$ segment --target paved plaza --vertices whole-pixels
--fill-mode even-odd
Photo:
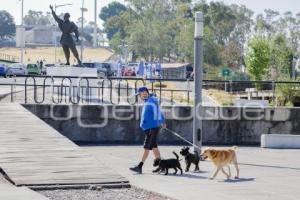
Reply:
[[[99,146],[95,147],[87,146],[83,149],[85,149],[96,157],[100,161],[128,179],[132,185],[145,189],[156,192],[174,199],[183,200],[193,199],[226,200],[298,200],[300,195],[299,184],[300,186],[300,150],[262,149],[258,147],[239,147],[237,153],[240,170],[240,180],[226,180],[224,175],[221,172],[214,181],[207,178],[212,174],[215,169],[210,161],[200,162],[201,173],[196,173],[190,172],[183,175],[167,175],[169,176],[154,174],[151,171],[153,170],[152,163],[153,157],[151,155],[145,165],[143,175],[133,173],[127,169],[137,163],[141,155],[142,151],[141,146]],[[162,156],[166,158],[173,158],[172,150],[179,152],[181,147],[177,146],[161,146]],[[232,166],[231,171],[234,176],[235,172]],[[183,157],[182,165],[185,166]]]
[[[0,183],[0,199],[3,200],[43,200],[48,200],[48,198],[47,198],[42,195],[35,192],[31,190],[26,187],[16,187],[9,184],[4,184]]]

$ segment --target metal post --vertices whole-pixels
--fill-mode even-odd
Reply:
[[[57,39],[56,34],[57,30],[56,25],[55,23],[54,30],[55,44],[55,60],[54,64],[56,67],[57,63]],[[54,9],[55,7],[55,14],[57,9],[56,3]]]
[[[21,5],[22,3],[21,8],[21,25],[23,28],[24,24],[24,0],[22,0]],[[23,63],[24,59],[24,48],[22,44],[21,51],[21,63]]]
[[[128,45],[125,45],[125,51],[124,49],[125,53],[124,52],[125,55],[125,64],[127,64],[128,54]]]
[[[11,99],[11,103],[15,102],[14,101],[13,95],[14,93],[13,89],[14,85],[15,84],[11,84],[11,95],[10,93]]]
[[[84,0],[82,0],[82,6],[81,11],[82,11],[81,15],[82,13],[81,20],[81,39],[82,37],[81,42],[81,53],[80,58],[83,63],[83,34],[84,26],[83,28],[84,24],[84,18],[83,20],[84,16]]]
[[[94,18],[94,34],[93,43],[93,47],[96,48],[97,46],[97,0],[95,0],[94,6],[95,8],[93,9],[95,9],[94,13],[95,11]]]
[[[296,80],[297,78],[297,69],[299,69],[300,59],[298,58],[293,66],[293,72],[292,70],[293,74],[292,73],[293,76],[293,80]]]
[[[193,138],[194,150],[200,154],[201,153],[202,141],[202,121],[201,117],[202,105],[202,95],[203,63],[203,13],[201,12],[196,12],[195,17],[195,32],[194,45],[195,49],[194,56],[194,85],[195,83],[194,92],[195,96],[194,99],[194,103],[193,124]]]
[[[275,103],[275,88],[276,90],[275,86],[276,88],[275,82],[273,79],[272,84],[272,99]]]
[[[224,89],[226,93],[227,91],[227,75],[225,78],[225,88]]]
[[[21,8],[22,6],[21,11],[21,24],[23,27],[24,21],[24,0],[22,0],[22,1],[21,4],[22,2]]]
[[[13,103],[16,99],[16,86],[17,82],[16,75],[14,75],[14,81],[13,86],[13,90],[12,97],[13,95],[12,101]]]

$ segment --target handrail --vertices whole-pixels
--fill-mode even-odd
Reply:
[[[112,80],[130,80],[153,81],[164,81],[168,82],[173,81],[180,82],[195,81],[192,79],[176,79],[152,78],[146,78],[146,79],[139,77],[121,77],[123,78],[115,77],[110,77],[103,79],[96,77],[92,77],[72,76],[56,76],[38,75],[18,75],[15,77],[25,77],[44,78],[48,77],[57,78],[72,78],[70,79],[77,78],[90,79],[99,80],[103,80],[107,79]],[[276,83],[280,83],[285,84],[283,83],[292,84],[300,84],[300,81],[283,81],[265,80],[261,81],[243,80],[216,80],[204,79],[203,82],[206,83],[270,83],[274,82]]]
[[[124,102],[133,105],[138,103],[138,98],[132,95],[132,91],[136,91],[139,87],[145,85],[148,80],[152,82],[148,90],[152,90],[162,102],[162,100],[169,102],[174,103],[176,99],[177,93],[187,93],[184,96],[184,102],[190,103],[190,96],[193,92],[189,85],[192,83],[187,79],[187,89],[182,89],[178,88],[172,89],[164,88],[163,83],[166,79],[152,79],[130,78],[126,78],[90,79],[86,77],[80,77],[75,84],[75,79],[68,77],[62,77],[56,78],[53,76],[22,76],[25,77],[24,83],[17,82],[9,83],[0,83],[0,86],[23,87],[25,88],[24,93],[25,91],[24,100],[26,105],[29,100],[29,92],[28,88],[31,87],[33,92],[33,101],[38,105],[50,100],[50,103],[59,104],[63,103],[68,104],[90,104],[95,101],[102,104],[107,103],[117,105]],[[224,90],[224,86],[226,92],[233,94],[245,91],[245,88],[255,86],[254,83],[260,83],[263,87],[263,91],[272,91],[273,96],[268,98],[276,99],[275,93],[279,84],[290,84],[296,89],[300,88],[300,82],[296,81],[295,82],[289,81],[251,81],[226,81],[204,80],[203,83],[204,88],[215,88]],[[47,88],[51,88],[51,98],[48,98]],[[156,84],[154,85],[152,80],[156,80]],[[11,88],[11,95],[14,93]],[[18,79],[18,81],[23,80],[24,79]],[[10,101],[14,101],[12,97]],[[241,85],[245,83],[247,85]]]

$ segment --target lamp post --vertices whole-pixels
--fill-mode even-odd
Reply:
[[[194,100],[193,125],[193,138],[194,150],[200,154],[201,153],[202,141],[202,121],[201,117],[202,105],[202,91],[203,69],[203,17],[203,13],[201,12],[196,12],[195,15],[195,23],[194,52],[194,85],[195,83],[194,92],[195,95]]]
[[[82,33],[81,38],[82,38],[81,43],[81,55],[80,57],[82,58],[80,58],[83,63],[83,52],[84,48],[83,43],[83,36],[84,26],[83,28],[84,24],[84,12],[86,12],[89,10],[86,8],[84,8],[84,0],[82,0],[82,6],[81,10],[82,14],[81,19],[81,35]]]
[[[23,29],[24,23],[24,0],[21,0],[21,26]],[[24,59],[24,47],[22,44],[21,49],[21,63],[23,63]]]
[[[57,35],[56,37],[57,28],[55,27],[57,27],[55,24],[54,29],[54,36],[55,40],[54,38],[55,44],[55,63],[54,63],[56,67],[57,61]],[[70,6],[73,4],[65,4],[57,5],[55,4],[54,8],[55,10],[55,14],[57,9],[57,8],[66,6]]]
[[[24,21],[24,0],[21,0],[21,24],[23,27]]]
[[[93,47],[96,48],[97,46],[97,0],[95,0],[94,3],[94,13],[95,11],[94,16],[94,32],[93,43]]]
[[[293,80],[296,80],[297,78],[297,73],[299,69],[300,63],[300,58],[296,59],[295,57],[294,59],[295,63],[294,61],[292,68],[293,66],[292,71],[292,76]]]

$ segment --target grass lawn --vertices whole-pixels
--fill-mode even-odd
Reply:
[[[46,60],[45,64],[50,63],[54,63],[55,48],[53,47],[38,47],[36,48],[26,48],[24,56],[24,62],[27,63],[36,63],[37,60]],[[110,58],[113,54],[113,53],[103,48],[99,48],[95,49],[91,48],[85,48],[83,53],[83,57],[85,62],[90,61],[104,61]],[[18,57],[20,57],[20,49],[16,48],[0,48],[0,53],[4,53],[10,55]],[[65,63],[65,59],[63,51],[61,47],[57,47],[57,60],[61,62],[61,63]],[[71,64],[77,63],[71,52],[71,60],[70,58]],[[81,48],[77,47],[79,53],[80,55],[80,49]]]
[[[221,105],[224,106],[232,106],[234,103],[234,99],[236,98],[235,96],[225,92],[226,91],[214,89],[208,89],[207,91],[207,95],[208,95],[217,102]]]

